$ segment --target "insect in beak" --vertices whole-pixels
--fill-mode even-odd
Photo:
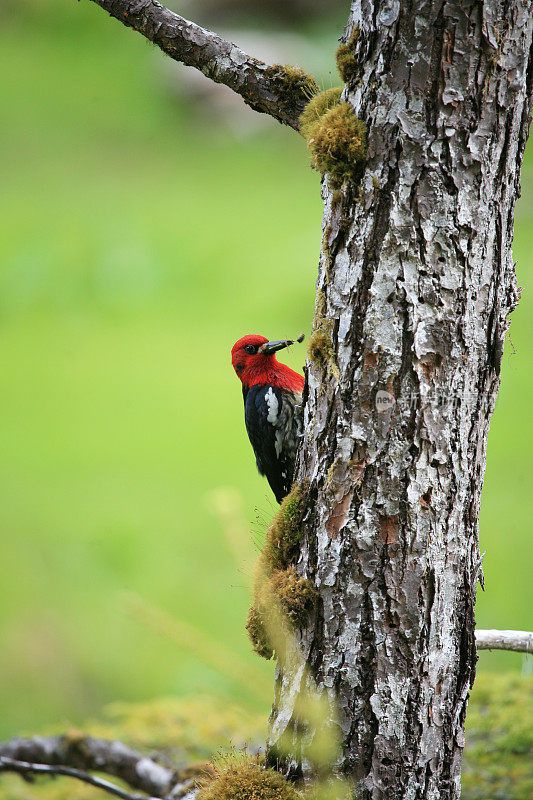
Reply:
[[[290,340],[290,339],[278,341],[270,341],[264,344],[259,348],[259,352],[265,355],[268,355],[292,345],[296,342],[301,343],[305,337],[303,333],[295,340]]]

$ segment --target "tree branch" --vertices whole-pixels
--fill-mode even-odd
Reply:
[[[495,649],[520,652],[529,653],[533,653],[533,632],[508,630],[479,630],[475,630],[476,646],[477,650],[486,650]]]
[[[4,756],[0,756],[0,772],[14,772],[20,774],[23,778],[28,779],[28,774],[44,774],[50,776],[60,775],[75,778],[105,791],[124,800],[146,800],[145,795],[134,795],[126,791],[104,779],[93,776],[88,773],[70,767],[46,765],[15,760]],[[151,800],[160,800],[153,797]]]
[[[180,788],[192,790],[194,777],[201,771],[190,766],[180,771],[168,768],[128,747],[121,742],[98,739],[88,736],[75,734],[68,736],[44,737],[36,736],[29,739],[15,738],[5,743],[0,743],[0,771],[10,769],[9,762],[22,762],[29,766],[21,767],[16,770],[21,773],[39,770],[31,768],[43,765],[64,770],[59,773],[86,780],[81,774],[93,771],[108,774],[120,779],[133,788],[146,793],[152,797],[166,797]],[[100,784],[100,788],[121,790],[111,784],[106,787]],[[122,795],[130,799],[130,795]]]
[[[154,0],[92,0],[123,24],[139,32],[175,60],[198,69],[215,82],[224,84],[241,96],[247,104],[256,111],[269,114],[282,123],[299,130],[299,117],[310,97],[320,89],[315,80],[300,69],[293,67],[271,66],[250,56],[232,43],[176,14]]]

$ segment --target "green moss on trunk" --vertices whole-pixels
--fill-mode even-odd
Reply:
[[[297,555],[303,532],[302,527],[302,517],[305,504],[306,486],[295,485],[282,503],[267,532],[266,539],[259,557],[255,582],[253,603],[249,612],[246,627],[254,649],[260,656],[270,659],[283,641],[283,634],[280,630],[280,624],[287,623],[291,626],[300,627],[306,620],[313,607],[316,597],[316,591],[312,582],[298,574],[291,562]],[[272,633],[279,630],[279,640],[275,642]]]
[[[347,42],[341,43],[336,52],[336,62],[339,73],[345,83],[351,83],[356,78],[358,63],[354,53],[355,46],[359,36],[359,26],[356,26]]]
[[[333,342],[333,332],[334,324],[333,320],[328,319],[318,314],[315,317],[314,329],[308,344],[308,356],[311,361],[325,371],[329,371],[339,382],[340,378],[339,369],[336,360]]]
[[[268,571],[286,567],[297,553],[302,533],[302,519],[303,501],[305,493],[302,486],[294,485],[290,492],[284,499],[267,532],[261,555],[265,558]]]
[[[364,167],[366,152],[366,125],[358,119],[349,103],[340,101],[342,89],[338,87],[323,92],[312,98],[300,116],[300,131],[306,140],[311,154],[312,166],[323,174],[328,173],[333,187],[338,189],[346,180],[356,184],[359,183]]]
[[[300,117],[300,132],[307,141],[310,138],[315,125],[320,122],[325,113],[331,110],[339,105],[343,87],[339,86],[321,92],[313,97],[306,106]]]

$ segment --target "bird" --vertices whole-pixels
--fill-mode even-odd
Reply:
[[[293,480],[296,452],[300,435],[300,415],[304,376],[277,361],[275,353],[293,344],[295,340],[270,341],[264,336],[252,334],[240,338],[233,346],[231,351],[232,365],[242,384],[246,430],[255,455],[258,472],[266,478],[279,504],[290,491]],[[301,334],[296,341],[302,342],[305,335]]]

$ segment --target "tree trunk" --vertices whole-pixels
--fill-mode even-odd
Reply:
[[[515,200],[519,193],[519,172],[529,125],[533,65],[531,3],[519,0],[400,3],[396,0],[354,2],[345,39],[353,33],[357,63],[346,90],[347,99],[368,127],[367,165],[359,192],[333,191],[325,176],[323,230],[314,333],[331,333],[331,346],[310,350],[304,433],[296,480],[309,483],[299,571],[312,579],[319,593],[318,611],[301,635],[301,648],[316,685],[337,700],[343,747],[339,770],[357,781],[365,798],[441,799],[458,797],[467,697],[475,675],[474,602],[481,566],[478,544],[478,518],[489,424],[496,400],[507,319],[518,300],[511,250]],[[276,698],[271,720],[271,750],[301,725],[295,706],[307,672],[278,666]]]

